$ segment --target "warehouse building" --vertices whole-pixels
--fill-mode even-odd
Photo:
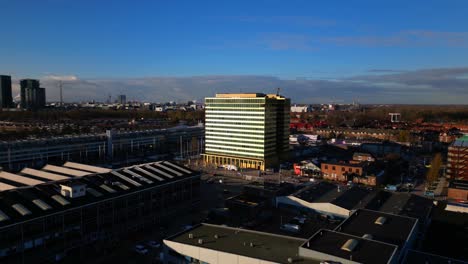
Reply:
[[[82,247],[104,245],[130,232],[146,229],[165,222],[177,215],[198,206],[200,191],[200,174],[185,167],[169,161],[163,161],[132,166],[113,170],[71,162],[67,162],[61,166],[47,165],[39,170],[27,168],[18,173],[0,172],[0,263],[39,263],[58,260],[68,255],[75,255]]]
[[[321,229],[308,239],[298,238],[248,230],[208,224],[202,224],[170,237],[164,240],[165,248],[165,263],[209,263],[213,264],[222,263],[264,264],[279,263],[317,264],[326,262],[331,263],[397,263],[397,246],[379,241],[330,230]]]
[[[418,219],[420,224],[423,229],[427,226],[429,217],[433,207],[433,201],[423,197],[407,193],[398,193],[355,186],[353,187],[338,185],[326,182],[321,182],[303,188],[293,194],[286,196],[280,196],[276,198],[276,203],[278,207],[284,208],[296,211],[306,212],[310,211],[336,218],[347,218],[354,211],[358,209],[367,209],[399,215],[406,216]]]
[[[62,163],[66,161],[73,161],[86,163],[99,161],[104,162],[111,160],[118,160],[140,155],[166,155],[171,154],[177,157],[187,157],[201,155],[203,147],[204,130],[204,126],[179,126],[174,128],[164,129],[156,129],[136,131],[107,131],[107,133],[89,134],[11,141],[0,141],[0,166],[10,171],[17,171],[25,167],[40,167],[47,163]]]

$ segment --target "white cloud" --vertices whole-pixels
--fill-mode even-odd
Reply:
[[[49,75],[42,77],[41,80],[53,80],[57,81],[61,80],[62,81],[77,81],[78,79],[78,77],[73,75],[66,75],[62,76],[58,75]]]

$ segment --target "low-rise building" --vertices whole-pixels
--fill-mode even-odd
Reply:
[[[447,199],[452,201],[459,202],[468,203],[468,181],[460,180],[454,180],[449,183],[448,190]]]
[[[401,259],[409,248],[411,248],[417,237],[418,233],[418,219],[414,218],[365,209],[359,209],[354,212],[335,229],[336,231],[356,236],[379,241],[386,243],[393,244],[398,246],[398,258]]]
[[[206,224],[202,224],[165,239],[164,257],[165,263],[196,263],[200,262],[216,264],[221,263],[256,263],[260,264],[281,263],[316,264],[333,261],[341,263],[397,263],[397,246],[335,231],[322,229],[308,239],[304,239],[236,228]]]
[[[48,165],[39,170],[27,168],[16,174],[0,171],[0,263],[41,263],[60,260],[68,255],[80,254],[81,247],[102,247],[129,233],[148,228],[169,221],[179,214],[198,206],[200,191],[200,174],[173,162],[166,161],[144,164],[113,170],[81,164],[68,162],[60,166]]]
[[[298,191],[288,196],[281,196],[277,198],[277,206],[295,211],[306,212],[310,211],[315,212],[333,217],[346,218],[354,211],[358,209],[367,209],[416,218],[421,222],[422,229],[426,225],[433,207],[432,200],[419,196],[407,193],[398,193],[355,186],[353,187],[336,185],[328,182],[321,182],[316,184],[305,187]]]

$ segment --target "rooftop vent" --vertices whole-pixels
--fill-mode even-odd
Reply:
[[[219,239],[219,235],[217,234],[215,234],[214,237],[215,239]]]
[[[0,210],[0,222],[5,221],[10,219],[5,213]]]
[[[29,215],[32,214],[31,211],[30,211],[25,207],[21,204],[17,203],[19,204],[16,204],[12,205],[13,210],[14,209],[23,216]]]
[[[250,247],[255,247],[254,243],[252,242],[250,242]]]
[[[204,241],[202,240],[204,239],[198,239],[198,244],[202,245]]]
[[[288,263],[293,263],[293,258],[290,257],[287,259]]]
[[[193,233],[189,233],[188,236],[189,239],[193,239],[194,237]]]
[[[343,244],[344,245],[340,248],[345,251],[352,252],[358,244],[358,241],[355,239],[349,239]]]
[[[387,220],[386,217],[381,216],[379,217],[378,217],[374,223],[378,225],[383,225],[386,221]]]
[[[362,237],[366,239],[368,239],[372,240],[373,238],[374,237],[370,234],[364,234]]]

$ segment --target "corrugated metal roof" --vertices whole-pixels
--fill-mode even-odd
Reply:
[[[151,184],[154,182],[150,180],[132,171],[128,169],[124,169],[123,172],[127,173],[133,176],[134,178],[135,176],[138,180],[148,183],[146,184]]]
[[[153,164],[154,166],[163,168],[164,169],[171,172],[172,173],[173,173],[178,176],[182,176],[183,174],[168,167],[163,165],[162,163],[157,163]]]
[[[143,173],[146,175],[158,180],[159,181],[164,181],[164,179],[144,169],[140,167],[134,167],[134,169]]]
[[[16,187],[5,183],[1,183],[0,181],[0,191],[3,191],[18,188]]]
[[[163,162],[163,163],[179,170],[184,172],[188,174],[192,173],[192,172],[186,169],[185,169],[178,165],[167,161]]]
[[[151,170],[159,174],[171,179],[174,178],[173,176],[158,169],[150,165],[147,165],[143,167],[150,170]]]
[[[22,174],[26,174],[38,177],[49,180],[53,181],[70,179],[70,177],[68,177],[56,174],[38,170],[27,168],[26,168],[21,171]]]
[[[6,179],[11,181],[16,182],[27,185],[31,185],[30,186],[44,183],[44,181],[42,181],[26,177],[15,174],[10,173],[2,171],[1,173],[0,171],[0,178]]]
[[[61,173],[67,175],[75,176],[80,177],[88,175],[93,174],[93,173],[83,171],[61,167],[53,165],[47,165],[42,168],[44,170],[46,170]]]
[[[111,174],[118,177],[127,182],[137,187],[143,186],[141,184],[121,174],[115,171],[112,171]]]
[[[100,167],[83,164],[72,162],[67,162],[62,166],[66,167],[71,168],[88,171],[96,173],[107,173],[112,171],[111,169],[103,168]]]

